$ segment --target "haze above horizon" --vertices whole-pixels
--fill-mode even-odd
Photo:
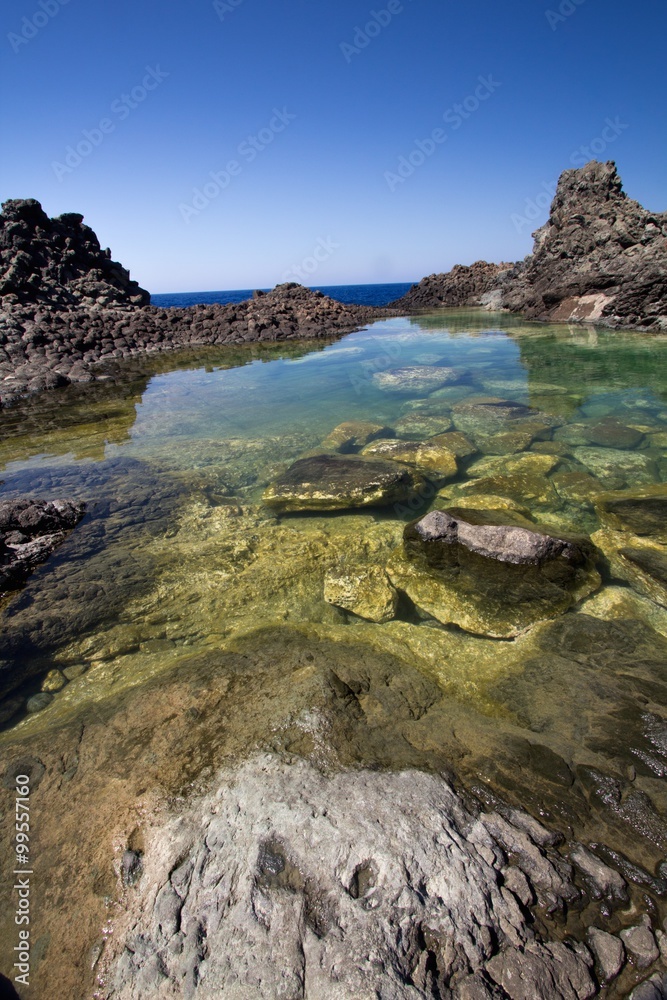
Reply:
[[[197,4],[118,1],[110,7],[73,0],[19,0],[2,11],[2,123],[7,145],[2,167],[2,198],[37,197],[49,215],[78,211],[139,283],[154,293],[265,287],[290,279],[312,286],[410,281],[472,260],[518,260],[531,251],[531,232],[545,221],[559,172],[593,159],[616,160],[627,194],[654,211],[666,211],[667,111],[663,47],[667,18],[665,5],[629,5],[621,0],[517,0],[510,11],[489,0],[456,6],[431,0],[340,0],[334,5],[302,0],[203,0]]]

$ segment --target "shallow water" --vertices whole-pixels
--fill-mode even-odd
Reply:
[[[591,765],[624,776],[635,772],[659,826],[667,812],[663,780],[667,772],[667,676],[661,635],[667,635],[667,609],[608,574],[599,593],[552,625],[540,626],[512,641],[499,641],[436,625],[402,602],[395,621],[375,625],[323,601],[324,572],[346,561],[382,565],[399,544],[405,521],[449,500],[430,496],[410,507],[277,517],[262,505],[262,491],[289,463],[314,450],[341,421],[368,420],[393,428],[409,415],[457,421],[456,403],[490,397],[530,405],[541,414],[543,428],[500,453],[490,439],[513,428],[481,429],[482,451],[461,462],[459,476],[445,485],[452,504],[474,479],[503,475],[516,455],[553,455],[553,467],[520,496],[507,481],[492,489],[543,523],[589,533],[600,527],[589,494],[553,477],[574,472],[595,480],[599,491],[667,481],[667,338],[581,328],[535,326],[498,314],[453,311],[425,317],[388,320],[329,344],[208,351],[158,358],[119,381],[42,395],[1,416],[2,496],[74,497],[88,502],[87,518],[4,611],[4,726],[9,738],[43,732],[171,669],[186,658],[228,648],[263,628],[291,626],[316,638],[394,657],[427,675],[450,700],[452,739],[445,746],[467,774],[509,795],[544,780],[541,803],[572,820],[577,811],[576,768]],[[377,386],[372,374],[407,366],[440,364],[459,370],[460,382],[431,393],[392,394]],[[40,713],[25,714],[25,701],[53,668],[67,671],[72,678]],[[589,429],[610,416],[630,431],[633,442],[590,443]],[[664,850],[660,835],[648,832],[649,856]],[[596,631],[596,622],[607,619],[616,627]]]

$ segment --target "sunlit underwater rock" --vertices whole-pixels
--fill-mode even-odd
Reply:
[[[344,565],[340,569],[330,571],[324,578],[324,601],[350,611],[367,620],[378,623],[384,623],[395,617],[399,596],[382,568],[372,566],[348,567]]]
[[[414,394],[427,393],[441,388],[446,385],[460,381],[462,376],[460,372],[448,367],[440,366],[421,366],[417,365],[374,373],[372,377],[374,383],[381,389],[388,392],[404,394]]]
[[[298,460],[269,486],[263,496],[264,504],[279,512],[337,510],[374,506],[384,506],[409,500],[425,482],[413,469],[392,462],[348,456],[320,455]]]
[[[556,538],[546,529],[509,512],[453,508],[448,511],[434,511],[407,526],[404,533],[404,551],[393,556],[388,571],[394,586],[408,595],[415,605],[444,624],[451,623],[472,632],[499,638],[514,637],[538,621],[559,615],[600,586],[600,578],[595,568],[595,552],[587,538]]]

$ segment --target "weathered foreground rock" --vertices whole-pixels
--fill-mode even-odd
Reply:
[[[508,309],[534,319],[558,322],[596,322],[614,327],[667,328],[667,214],[648,211],[625,195],[615,163],[592,161],[583,167],[562,172],[547,223],[535,233],[534,253],[515,265],[478,262],[469,267],[456,266],[450,273],[432,275],[413,287],[404,297],[392,304],[395,308],[415,311],[446,306],[483,306]]]
[[[279,512],[335,510],[382,506],[406,501],[424,485],[424,480],[416,471],[398,463],[354,456],[324,454],[298,460],[264,492],[264,504]]]
[[[85,514],[85,504],[68,501],[47,502],[30,499],[0,501],[0,595],[4,592],[18,587],[39,564],[45,561],[64,539],[67,532],[74,528]]]
[[[510,512],[452,508],[433,511],[407,526],[404,533],[404,550],[393,557],[388,570],[394,587],[407,593],[416,606],[444,624],[453,623],[469,631],[499,638],[511,638],[539,620],[556,617],[600,586],[600,577],[594,566],[594,548],[586,538],[557,537],[551,532]]]
[[[498,828],[503,839],[529,845],[547,878],[563,887],[562,877],[527,837],[496,815],[474,817],[441,777],[412,771],[380,773],[364,770],[325,775],[305,761],[288,764],[265,754],[221,778],[218,792],[189,808],[156,836],[142,859],[144,872],[139,893],[130,905],[122,955],[111,965],[109,997],[115,1000],[154,1000],[175,996],[245,998],[299,997],[317,1000],[381,997],[402,1000],[441,996],[463,998],[495,996],[494,981],[510,997],[586,998],[595,995],[591,955],[584,946],[538,941],[525,920],[518,898],[503,886],[503,849],[490,831]],[[514,887],[529,885],[515,868]]]

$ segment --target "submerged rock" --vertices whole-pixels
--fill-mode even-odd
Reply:
[[[648,539],[626,532],[614,531],[608,528],[602,528],[591,536],[595,544],[607,559],[612,575],[617,579],[627,582],[631,587],[663,607],[667,608],[667,546],[663,546]]]
[[[445,624],[455,624],[468,631],[498,638],[508,638],[517,635],[538,621],[555,617],[598,588],[601,580],[595,568],[594,548],[586,537],[556,536],[545,527],[529,522],[510,512],[452,508],[448,510],[435,510],[408,525],[404,533],[404,548],[390,561],[389,574],[395,587],[405,592],[418,608]]]
[[[629,531],[639,536],[649,536],[660,542],[667,544],[667,484],[662,483],[637,489],[604,493],[596,498],[595,505],[596,513],[604,526],[612,529]]]
[[[417,413],[411,413],[402,417],[394,426],[396,433],[400,438],[420,440],[442,434],[450,430],[452,426],[452,422],[448,415],[433,415]]]
[[[408,501],[424,484],[424,480],[412,469],[397,463],[355,456],[319,455],[298,460],[266,489],[263,499],[267,506],[279,512],[336,510],[374,506],[381,506]]]
[[[398,600],[398,594],[390,582],[383,568],[373,566],[346,568],[329,572],[324,579],[324,598],[326,602],[350,611],[367,620],[378,623],[382,623],[392,620],[395,616]]]
[[[378,440],[363,448],[362,455],[377,456],[414,466],[424,472],[429,479],[440,484],[455,477],[458,471],[457,456],[437,436],[423,442],[396,440]]]
[[[14,589],[21,585],[31,572],[51,554],[64,540],[67,532],[73,529],[85,514],[85,504],[68,501],[44,501],[25,498],[0,502],[0,592]]]
[[[612,482],[612,488],[619,482],[630,486],[641,483],[654,483],[658,478],[656,465],[652,456],[641,452],[633,451],[627,451],[611,448],[581,446],[574,449],[574,457],[583,465],[587,467],[592,475],[603,481]]]
[[[591,425],[584,425],[584,435],[590,444],[619,449],[631,449],[637,447],[642,441],[644,437],[643,433],[622,423],[613,417],[608,417]]]
[[[335,427],[322,443],[322,448],[336,450],[342,453],[350,453],[355,452],[377,438],[389,438],[393,436],[389,427],[367,421],[346,421]]]
[[[460,381],[462,375],[453,368],[442,366],[410,366],[402,368],[374,373],[372,377],[376,386],[385,391],[395,393],[425,394],[438,389],[446,385]]]

